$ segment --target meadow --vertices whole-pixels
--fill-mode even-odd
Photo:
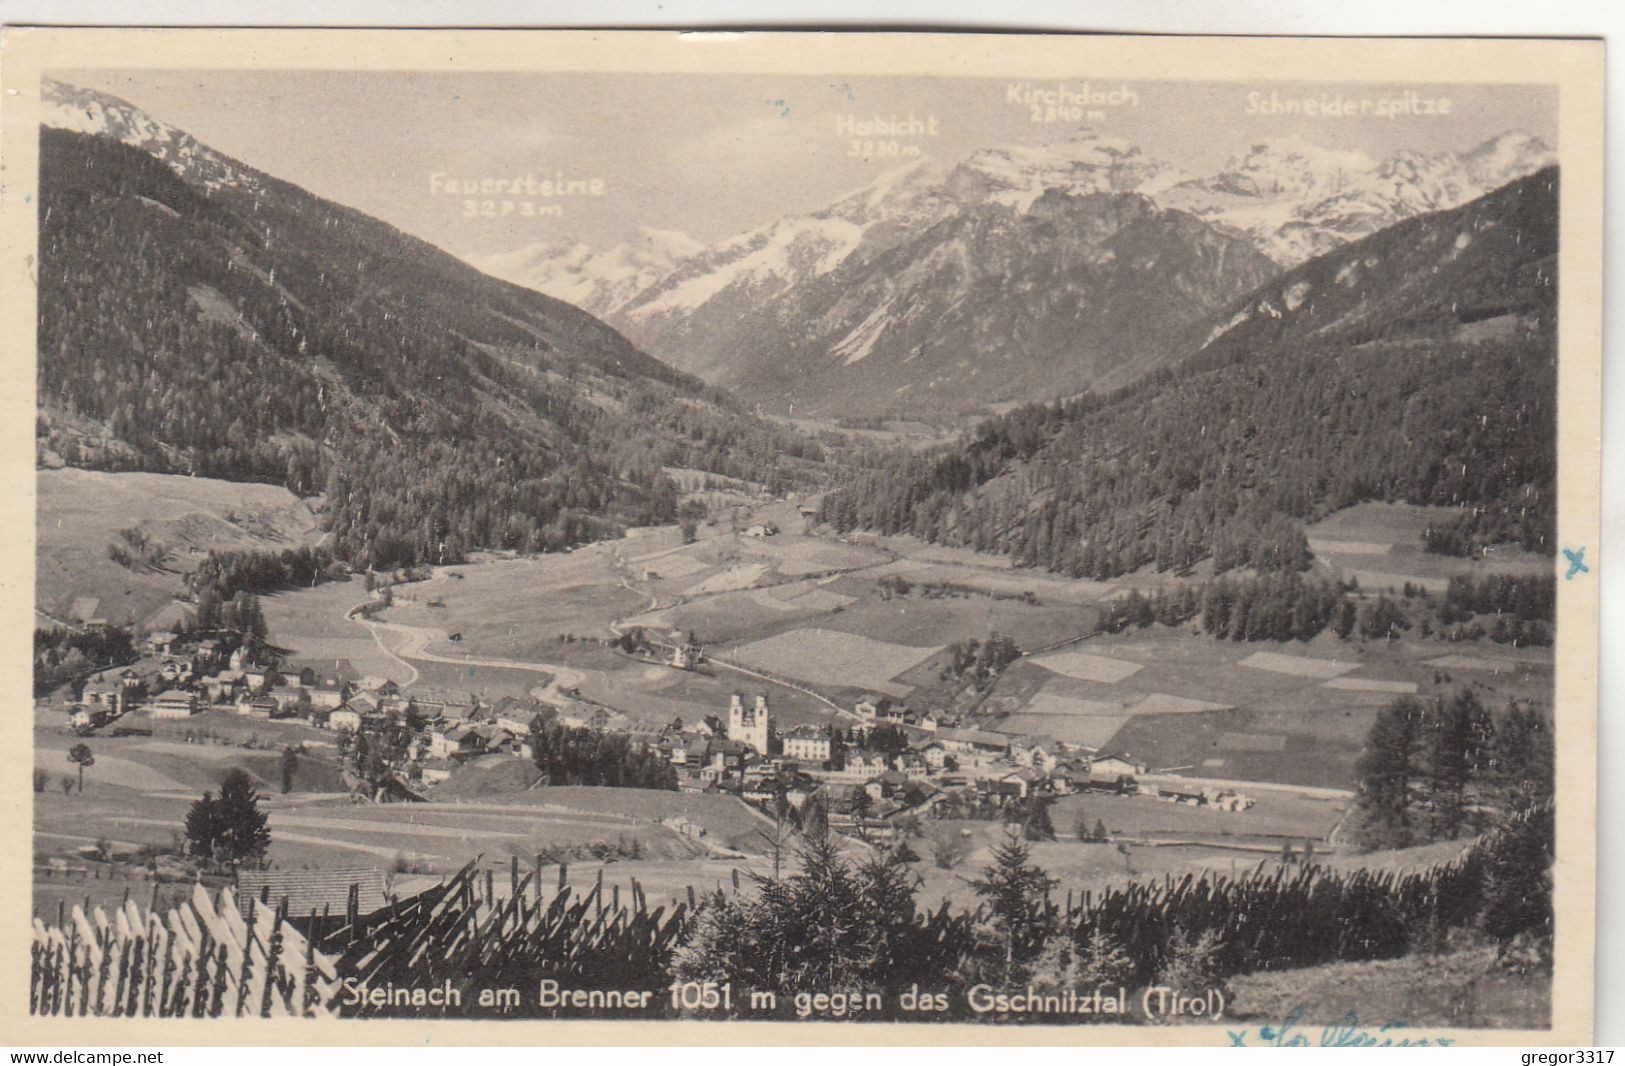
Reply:
[[[183,577],[212,550],[278,550],[319,543],[319,501],[301,500],[281,487],[141,472],[112,473],[64,468],[37,470],[35,599],[41,625],[71,617],[76,601],[87,617],[100,617],[117,624],[161,623],[177,609],[173,599],[184,591]],[[127,568],[109,558],[108,551],[124,529],[140,530],[164,558],[151,566]]]
[[[1552,558],[1504,545],[1488,558],[1463,558],[1429,553],[1423,549],[1423,532],[1432,524],[1442,524],[1460,516],[1452,508],[1366,502],[1336,512],[1306,528],[1306,535],[1318,568],[1336,576],[1357,579],[1362,590],[1401,590],[1406,582],[1434,593],[1442,593],[1452,575],[1482,576],[1494,573],[1534,574],[1552,572]]]

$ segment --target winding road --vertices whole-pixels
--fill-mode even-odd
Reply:
[[[584,671],[558,664],[472,656],[447,656],[429,651],[427,646],[432,641],[447,638],[441,631],[398,623],[379,621],[370,617],[366,610],[377,605],[379,601],[374,597],[348,608],[344,616],[367,629],[382,652],[411,672],[408,687],[416,682],[421,674],[408,660],[464,666],[474,666],[523,671],[549,675],[548,684],[531,689],[531,694],[544,702],[561,706],[570,700],[561,690],[577,689],[587,677]],[[438,567],[429,580],[418,584],[419,591],[445,581],[448,571]],[[382,636],[386,632],[400,635],[399,643],[393,648]]]
[[[448,639],[441,630],[373,619],[368,612],[379,607],[377,593],[345,610],[345,618],[366,628],[381,651],[410,674],[407,686],[415,684],[421,675],[411,661],[531,672],[550,676],[548,683],[529,690],[538,700],[558,706],[568,705],[573,698],[566,693],[577,691],[590,679],[601,680],[603,689],[612,690],[617,687],[605,671],[580,669],[561,664],[464,655],[444,655],[428,650],[430,642]],[[789,689],[814,699],[838,716],[856,718],[856,714],[808,687],[729,662],[711,658],[712,665],[779,687]],[[663,608],[657,597],[651,595],[649,604],[634,614],[609,622],[608,629],[619,637],[634,624],[630,621]],[[621,585],[631,591],[639,592],[627,574],[628,565],[618,542],[606,548]],[[428,580],[412,584],[419,594],[447,580],[450,570],[436,567]],[[678,552],[693,545],[682,545],[633,559],[637,563]],[[663,607],[669,608],[688,602],[684,597]]]

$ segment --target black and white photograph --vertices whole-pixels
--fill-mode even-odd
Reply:
[[[671,35],[634,34],[637,47],[572,64],[554,37],[530,66],[275,62],[276,49],[155,48],[152,65],[62,48],[7,91],[28,97],[30,220],[34,413],[33,494],[32,670],[29,931],[7,942],[35,1019],[273,1019],[291,1041],[304,1023],[455,1020],[1052,1027],[1150,1044],[1214,1026],[1243,1046],[1453,1044],[1478,1033],[1590,1034],[1590,882],[1561,923],[1563,872],[1592,870],[1596,511],[1595,266],[1568,277],[1564,255],[1594,255],[1599,136],[1573,116],[1600,104],[1600,44],[1545,42],[1573,64],[1522,80],[1513,42],[1483,42],[1480,78],[1441,40],[1403,75],[1326,63],[1319,78],[1253,59],[1241,40],[1227,62],[1106,62],[1124,43],[1052,40],[1034,63],[1005,41],[851,34],[852,63],[821,62],[788,33],[743,40],[708,69]]]

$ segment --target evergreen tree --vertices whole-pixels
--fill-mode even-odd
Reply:
[[[207,792],[189,810],[184,823],[189,852],[194,855],[232,864],[259,863],[271,843],[267,814],[259,808],[259,796],[248,774],[238,767],[225,773],[218,798]]]
[[[1355,604],[1351,599],[1343,598],[1338,605],[1334,630],[1338,637],[1345,640],[1349,638],[1355,630],[1357,615]]]
[[[1057,838],[1050,811],[1053,799],[1035,792],[1030,794],[1026,802],[1026,810],[1022,825],[1023,836],[1028,841],[1052,841]]]
[[[1164,986],[1179,992],[1224,988],[1224,978],[1227,972],[1224,959],[1224,945],[1220,932],[1214,928],[1206,928],[1197,934],[1182,928],[1176,930],[1167,945],[1163,959],[1156,972],[1153,984]]]
[[[1504,946],[1521,936],[1533,937],[1549,951],[1553,929],[1552,888],[1552,866],[1555,856],[1555,821],[1552,806],[1542,805],[1511,821],[1491,850],[1484,890],[1484,901],[1479,921],[1485,932]]]
[[[223,834],[222,823],[218,804],[211,792],[205,791],[202,797],[191,805],[184,819],[184,830],[187,842],[187,852],[195,857],[212,861],[216,856],[216,844]]]
[[[284,749],[280,763],[282,792],[286,794],[292,791],[297,773],[299,759],[297,750],[291,746]]]
[[[969,883],[991,910],[993,931],[1002,949],[1004,978],[1008,980],[1014,976],[1017,964],[1025,960],[1032,950],[1044,941],[1048,918],[1048,895],[1058,882],[1040,868],[1030,863],[1030,849],[1021,832],[1012,826],[1002,842],[993,848],[993,862],[984,868],[982,877]]]
[[[1357,763],[1359,789],[1356,805],[1356,840],[1367,849],[1405,847],[1416,841],[1411,805],[1414,797],[1416,760],[1422,709],[1415,699],[1403,696],[1379,711],[1368,734],[1365,747]]]

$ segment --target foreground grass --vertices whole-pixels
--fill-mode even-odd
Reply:
[[[1302,1013],[1295,1025],[1311,1043],[1319,1044],[1325,1026],[1350,1024],[1351,1012],[1362,1027],[1374,1030],[1391,1023],[1409,1030],[1450,1028],[1540,1029],[1550,1025],[1551,983],[1550,973],[1521,971],[1498,964],[1492,947],[1477,947],[1439,955],[1416,954],[1399,959],[1357,963],[1339,963],[1287,971],[1239,976],[1230,981],[1229,1016],[1237,1021],[1277,1026]]]

